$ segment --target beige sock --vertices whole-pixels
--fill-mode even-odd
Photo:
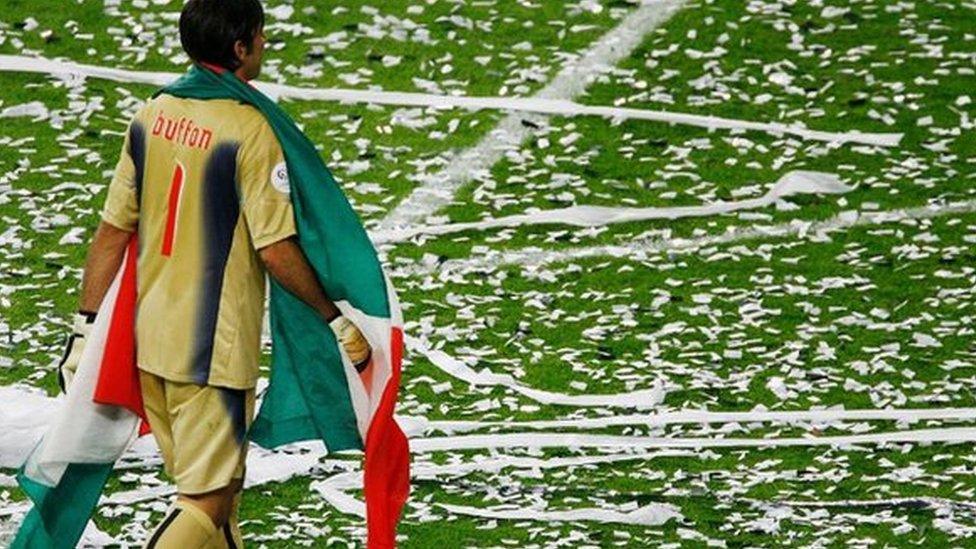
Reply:
[[[202,510],[190,503],[178,500],[171,508],[169,513],[157,527],[145,546],[145,549],[201,549],[219,546],[214,544],[215,534],[221,534],[208,515]]]

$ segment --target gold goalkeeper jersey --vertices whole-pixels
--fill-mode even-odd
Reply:
[[[139,368],[169,380],[244,389],[256,386],[265,290],[265,271],[256,250],[296,233],[283,154],[271,127],[257,108],[229,99],[201,100],[161,95],[144,104],[130,123],[102,213],[102,220],[123,230],[138,232],[138,295],[136,337]]]

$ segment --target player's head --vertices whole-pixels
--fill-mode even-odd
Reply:
[[[180,38],[183,49],[193,61],[214,64],[235,72],[244,79],[249,80],[257,77],[260,71],[265,39],[263,34],[264,12],[259,0],[188,0],[182,10],[179,22]]]

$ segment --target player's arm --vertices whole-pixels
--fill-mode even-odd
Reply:
[[[368,342],[359,329],[341,313],[325,291],[295,238],[297,231],[290,196],[288,176],[283,153],[269,125],[264,121],[245,142],[239,152],[239,169],[242,198],[242,209],[252,242],[266,268],[275,281],[315,310],[328,324],[355,367],[361,371],[368,366],[371,352]]]
[[[135,188],[136,168],[130,152],[130,141],[132,134],[132,124],[137,122],[138,115],[130,123],[101,214],[102,219],[96,230],[88,251],[83,273],[81,294],[78,312],[73,316],[71,333],[66,340],[65,349],[58,364],[58,384],[66,392],[78,368],[83,349],[98,310],[122,263],[127,245],[136,229],[138,221],[138,201]]]
[[[312,267],[293,236],[278,241],[259,249],[258,253],[268,272],[280,285],[318,312],[331,328],[357,370],[361,372],[368,365],[372,349],[359,329],[341,313],[322,287]]]
[[[280,285],[318,312],[326,322],[331,322],[341,314],[339,310],[326,294],[303,252],[293,237],[289,237],[259,249],[258,253],[268,272]]]
[[[96,231],[88,252],[84,268],[79,311],[93,315],[97,312],[122,263],[125,251],[133,233],[116,227],[102,220]]]

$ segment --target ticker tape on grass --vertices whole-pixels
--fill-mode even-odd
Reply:
[[[783,506],[801,508],[891,508],[900,507],[923,508],[947,508],[951,507],[972,509],[976,508],[976,502],[924,496],[911,496],[907,497],[894,497],[865,500],[855,500],[851,499],[843,500],[761,500],[750,498],[744,498],[741,500],[760,507]]]
[[[770,190],[761,197],[729,202],[722,201],[699,206],[659,207],[622,207],[582,205],[550,210],[539,210],[515,215],[472,222],[453,223],[440,225],[423,225],[371,232],[371,238],[376,244],[406,241],[418,235],[440,235],[472,230],[484,230],[507,227],[519,227],[544,224],[562,224],[581,227],[603,226],[620,223],[664,219],[669,220],[692,217],[704,217],[745,210],[764,208],[790,196],[808,194],[841,194],[849,192],[851,188],[843,184],[835,174],[803,170],[786,172]]]
[[[657,448],[764,448],[830,446],[834,447],[892,443],[959,443],[976,441],[976,427],[951,427],[849,435],[772,438],[662,437],[625,436],[573,433],[541,433],[537,432],[450,436],[415,439],[411,440],[411,451],[416,454],[449,451],[519,448],[531,449],[562,448],[648,449]]]
[[[533,520],[547,522],[573,522],[584,521],[645,526],[657,526],[662,525],[673,519],[681,519],[683,516],[676,505],[665,503],[653,503],[644,505],[630,511],[617,510],[605,507],[593,508],[579,508],[563,510],[540,510],[533,508],[513,508],[509,506],[477,507],[452,504],[438,503],[436,505],[452,513],[483,518],[510,520]]]
[[[542,88],[533,94],[528,100],[515,98],[495,100],[511,112],[490,129],[477,143],[453,156],[446,165],[435,173],[421,175],[419,184],[381,220],[376,228],[382,232],[422,223],[431,215],[450,203],[459,189],[474,178],[489,175],[491,169],[506,153],[530,139],[535,131],[529,127],[545,123],[544,115],[537,112],[527,112],[518,108],[524,100],[550,104],[576,105],[570,102],[584,93],[590,83],[633,53],[644,40],[645,36],[666,21],[684,4],[684,0],[662,0],[647,2],[632,11],[614,27],[580,53],[578,58],[569,62]]]
[[[661,384],[651,389],[615,394],[595,394],[571,395],[535,389],[523,385],[510,375],[493,373],[487,370],[476,371],[461,361],[440,350],[430,348],[424,341],[412,336],[405,336],[405,343],[410,351],[420,353],[441,370],[451,376],[476,386],[503,386],[539,403],[581,407],[620,407],[638,409],[654,408],[664,400],[665,392]]]
[[[532,421],[429,421],[422,417],[406,416],[397,418],[410,437],[422,445],[427,432],[460,433],[491,428],[518,429],[522,430],[569,429],[584,430],[636,425],[654,427],[678,424],[755,423],[807,424],[828,426],[833,423],[849,421],[892,421],[911,424],[921,421],[961,421],[976,420],[976,408],[932,408],[928,409],[860,409],[854,410],[832,409],[791,411],[759,410],[744,412],[717,412],[698,410],[680,410],[642,414],[631,414],[592,418]],[[13,468],[19,466],[42,434],[48,417],[61,404],[59,400],[41,395],[20,386],[0,387],[0,399],[9,404],[0,411],[0,467]],[[249,482],[261,483],[268,479],[280,480],[283,476],[298,474],[314,465],[313,449],[306,449],[283,469],[277,470],[281,463],[271,467],[278,455],[255,447],[249,463]],[[123,459],[122,468],[125,462],[134,458],[146,459],[157,454],[152,437],[142,437]],[[614,395],[577,395],[583,398],[596,399]],[[494,438],[483,439],[486,444],[494,444]],[[832,440],[829,436],[811,440]],[[756,444],[756,439],[745,439],[751,444]]]
[[[665,503],[653,503],[632,509],[592,508],[581,508],[557,511],[513,507],[476,507],[452,504],[434,503],[439,507],[451,513],[485,518],[531,520],[550,522],[581,521],[643,525],[660,525],[673,518],[681,518],[678,507]],[[690,452],[658,451],[660,452],[586,456],[544,459],[520,456],[502,456],[484,459],[480,461],[448,464],[415,463],[412,472],[413,480],[433,480],[466,475],[477,472],[493,473],[508,468],[533,469],[548,469],[638,460],[645,461],[663,457],[691,457]],[[361,471],[349,471],[311,484],[311,488],[319,493],[329,504],[344,513],[365,516],[365,504],[347,492],[361,488]]]
[[[270,96],[279,99],[330,101],[416,107],[508,110],[550,115],[572,116],[587,115],[619,119],[634,119],[700,127],[712,130],[742,130],[757,131],[778,135],[790,135],[809,140],[840,143],[852,143],[885,147],[895,147],[900,143],[902,133],[828,132],[779,123],[759,122],[674,112],[586,105],[567,100],[541,97],[476,97],[335,88],[317,89],[254,81],[255,86]],[[90,77],[129,83],[163,86],[178,77],[176,73],[153,71],[136,71],[35,57],[12,55],[0,55],[0,71],[37,73],[71,77]]]
[[[934,408],[930,409],[831,409],[788,411],[763,409],[744,412],[717,412],[702,410],[680,410],[642,414],[629,414],[600,417],[530,421],[431,421],[410,416],[397,419],[412,437],[429,432],[462,433],[486,429],[533,430],[552,430],[571,429],[582,430],[629,426],[660,427],[682,424],[772,423],[790,425],[808,425],[820,427],[829,427],[842,422],[889,421],[912,424],[922,421],[959,421],[976,420],[976,408]]]
[[[893,443],[971,442],[976,440],[976,428],[959,427],[822,437],[756,439],[744,438],[672,438],[530,432],[424,438],[411,428],[413,452],[417,455],[443,451],[564,448],[578,449],[587,448],[612,449],[627,453],[542,459],[533,457],[496,455],[477,460],[446,464],[416,463],[413,473],[416,479],[461,476],[476,472],[498,472],[508,468],[545,469],[668,457],[692,457],[701,448],[762,448],[792,446],[845,446]],[[623,424],[622,420],[657,424],[680,423],[775,422],[813,422],[891,420],[909,423],[924,420],[966,420],[976,418],[976,409],[842,410],[715,412],[688,410],[640,416],[636,415],[606,418],[571,420],[572,426],[581,429]],[[482,508],[459,505],[435,504],[448,512],[485,518],[555,521],[589,520],[614,523],[649,525],[675,518],[676,508],[665,504],[626,509],[581,509],[558,511],[494,507]],[[254,447],[249,454],[247,486],[257,486],[309,474],[321,466],[322,447],[310,444],[292,446],[289,452],[274,452]],[[4,409],[17,411],[17,417],[0,415],[0,433],[9,433],[7,422],[24,420],[33,413],[40,420],[24,422],[17,434],[31,440],[31,430],[43,432],[43,410],[51,410],[58,400],[16,386],[0,388],[0,396],[6,402],[15,404]],[[340,473],[311,485],[340,512],[362,515],[365,511],[362,502],[346,492],[361,488],[361,471],[354,470]],[[172,486],[161,486],[120,492],[105,497],[103,504],[126,505],[173,496]],[[152,437],[143,437],[122,460],[143,463],[157,458]],[[564,421],[531,422],[549,428],[570,428]],[[4,437],[0,446],[0,455],[10,458],[9,437]],[[517,422],[506,426],[525,428],[529,422]],[[23,509],[12,508],[9,516],[20,515]],[[468,427],[462,422],[454,427]]]
[[[395,276],[414,276],[437,272],[484,272],[511,265],[518,265],[524,268],[536,268],[546,265],[599,257],[612,257],[642,259],[657,253],[690,253],[703,248],[760,239],[791,237],[804,238],[810,235],[822,235],[832,231],[855,227],[895,223],[905,220],[935,218],[950,215],[976,212],[976,199],[942,205],[931,205],[882,211],[843,211],[822,221],[806,221],[797,219],[773,225],[749,225],[745,227],[731,227],[721,234],[690,238],[657,238],[636,240],[624,244],[581,246],[555,250],[548,250],[535,246],[512,250],[494,251],[459,259],[451,259],[435,264],[418,263],[394,268]]]
[[[563,510],[543,510],[509,506],[479,507],[451,504],[433,503],[438,507],[455,514],[495,519],[532,520],[549,522],[572,521],[588,521],[640,525],[660,525],[671,519],[681,517],[679,508],[669,504],[652,504],[627,510],[607,508],[586,508]],[[699,445],[683,451],[672,450],[623,454],[551,458],[545,459],[522,456],[491,456],[479,461],[443,464],[419,463],[415,465],[412,476],[416,480],[435,480],[465,475],[476,472],[497,473],[507,468],[544,469],[591,465],[637,460],[648,461],[663,457],[694,457],[694,451],[703,446]],[[311,484],[311,488],[316,491],[331,505],[343,513],[365,516],[365,505],[347,492],[360,488],[361,472],[351,470]],[[933,429],[919,432],[921,436],[899,437],[894,433],[845,437],[825,437],[833,440],[831,445],[843,445],[894,442],[968,442],[974,440],[976,430],[966,428],[967,434],[946,432],[960,429]],[[855,507],[859,506],[886,507],[910,504],[908,500],[919,501],[932,506],[954,506],[967,503],[925,497],[864,501],[847,500],[831,502],[817,501],[750,501],[757,505],[780,505],[800,507]],[[536,435],[519,435],[523,440],[515,446],[538,449],[548,446],[548,441],[530,442],[526,439]],[[745,439],[729,439],[723,446],[757,446],[756,441]],[[576,437],[558,435],[570,446],[578,448],[582,445]],[[803,443],[790,445],[817,445],[817,439],[778,439]],[[430,448],[419,448],[416,440],[412,445],[415,453],[423,453]],[[596,446],[602,448],[610,446],[606,440],[600,440]],[[487,435],[486,439],[497,440],[504,435]],[[498,445],[489,444],[482,446],[497,450]],[[452,449],[471,449],[455,445]],[[619,439],[636,437],[608,437]]]
[[[397,417],[405,430],[421,447],[431,441],[455,440],[469,448],[472,440],[481,440],[490,447],[495,443],[494,435],[473,435],[469,437],[451,437],[425,438],[425,432],[432,431],[450,433],[471,431],[488,428],[531,429],[598,429],[619,426],[643,425],[651,427],[684,424],[772,423],[826,425],[848,421],[892,421],[911,424],[921,421],[961,421],[976,420],[976,408],[858,409],[835,409],[789,411],[771,410],[756,410],[745,412],[729,412],[694,410],[680,410],[641,414],[632,414],[590,418],[532,421],[429,421],[422,417],[409,416]],[[21,463],[43,432],[48,417],[60,406],[61,400],[34,393],[21,386],[0,386],[0,396],[7,404],[0,414],[0,467],[13,468]],[[606,440],[617,446],[633,440],[640,446],[695,447],[706,442],[689,442],[685,439],[660,439],[650,443],[641,438],[613,437]],[[621,404],[622,395],[555,395],[576,397],[591,405]],[[142,437],[122,461],[134,457],[156,455],[151,437]],[[767,446],[775,444],[775,439],[719,439],[718,445],[734,445],[734,440],[741,440],[743,445]],[[808,442],[784,442],[783,445],[830,444],[833,439],[844,443],[845,437],[818,437],[799,439]],[[283,473],[266,470],[262,462],[255,462],[252,472],[256,478],[277,477]],[[256,449],[255,459],[277,459],[263,450]],[[572,435],[585,437],[588,446],[603,439],[596,435]],[[956,433],[953,429],[928,431],[944,437],[943,432]],[[528,438],[552,436],[544,433],[523,434]],[[518,439],[498,439],[505,445],[515,444]],[[890,433],[896,437],[904,435],[905,431]],[[654,399],[642,402],[650,406]],[[656,397],[653,390],[644,392]]]
[[[319,441],[288,445],[288,451],[270,450],[251,444],[247,456],[247,473],[245,479],[245,489],[273,482],[283,482],[298,476],[306,476],[321,465],[321,457],[327,454]],[[176,494],[176,488],[170,484],[144,487],[104,495],[100,503],[111,505],[130,505],[135,503],[166,498]],[[158,456],[158,450],[152,437],[148,436],[140,439],[141,446],[132,448],[126,455],[127,459],[140,461],[144,464]]]

